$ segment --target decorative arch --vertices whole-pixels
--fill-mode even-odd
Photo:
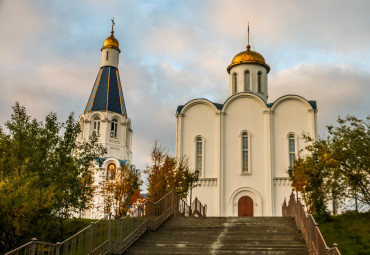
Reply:
[[[222,111],[226,113],[227,109],[232,102],[240,98],[250,98],[256,101],[261,105],[264,110],[268,110],[267,106],[265,102],[260,96],[250,92],[246,92],[242,93],[238,93],[231,96],[226,100],[222,108]]]
[[[262,198],[260,194],[254,189],[250,187],[243,187],[236,189],[231,195],[229,199],[229,204],[232,208],[232,215],[234,216],[238,216],[238,203],[239,199],[245,196],[252,198],[253,202],[253,206],[254,216],[263,216],[263,210]]]
[[[188,102],[184,105],[179,114],[186,114],[187,111],[192,107],[196,105],[201,104],[208,106],[215,112],[213,113],[217,113],[218,111],[217,107],[210,101],[206,99],[202,98],[198,99],[195,99]]]
[[[104,117],[102,113],[98,112],[94,112],[87,118],[89,121],[93,121],[95,119],[93,118],[99,117],[102,121],[104,118]]]
[[[118,122],[119,123],[123,121],[121,116],[118,115],[118,114],[114,114],[110,116],[110,120],[113,121],[111,120],[116,119]]]
[[[121,165],[120,161],[115,158],[107,158],[103,163],[101,166],[101,169],[107,169],[108,165],[112,163],[114,163],[117,167],[121,166]]]
[[[288,101],[293,100],[301,103],[308,108],[306,109],[309,110],[315,110],[308,101],[304,98],[300,96],[296,95],[286,95],[279,98],[272,104],[271,109],[271,110],[276,111],[276,110],[279,106],[281,104],[286,101]]]

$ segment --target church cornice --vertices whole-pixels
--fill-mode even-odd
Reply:
[[[182,117],[188,109],[194,105],[199,104],[206,104],[210,106],[215,110],[215,114],[218,115],[221,113],[226,114],[228,105],[229,105],[235,100],[242,97],[247,97],[252,98],[258,101],[267,108],[262,112],[265,113],[273,114],[278,105],[285,101],[291,100],[295,100],[300,102],[304,104],[308,107],[308,112],[317,112],[317,108],[316,101],[312,100],[308,100],[301,96],[291,94],[282,96],[280,97],[272,103],[266,103],[259,95],[252,92],[240,92],[235,94],[234,94],[227,99],[223,104],[215,103],[207,99],[203,98],[194,99],[188,102],[184,105],[180,105],[177,107],[176,116],[177,118],[178,116]]]

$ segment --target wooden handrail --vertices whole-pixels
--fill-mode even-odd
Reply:
[[[329,248],[326,243],[318,227],[318,225],[313,218],[312,214],[306,214],[304,207],[300,200],[296,201],[295,197],[292,191],[288,204],[284,201],[282,208],[282,217],[294,217],[297,227],[301,231],[306,242],[307,247],[310,254],[319,255],[341,255],[337,247]]]
[[[142,205],[138,206],[133,212],[123,218],[112,217],[112,215],[107,216],[94,223],[68,238],[60,243],[53,244],[40,242],[35,239],[28,243],[17,248],[5,255],[26,254],[32,255],[37,254],[52,255],[75,254],[87,254],[91,255],[98,254],[108,254],[113,252],[122,254],[129,246],[148,230],[156,230],[162,224],[172,215],[195,216],[202,217],[206,217],[206,205],[202,205],[196,197],[195,202],[195,208],[193,214],[189,215],[189,207],[184,200],[180,199],[176,193],[172,191],[156,202],[147,201]]]

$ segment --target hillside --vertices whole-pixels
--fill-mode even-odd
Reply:
[[[325,219],[317,219],[315,216],[315,219],[319,225],[320,230],[328,246],[331,247],[333,243],[337,243],[340,251],[342,255],[366,255],[370,254],[370,212],[364,213],[347,212],[347,213],[341,215],[335,216],[330,216]]]

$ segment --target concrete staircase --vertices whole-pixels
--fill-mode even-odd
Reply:
[[[293,218],[285,217],[239,217],[218,218],[212,217],[204,218],[172,217],[167,221],[155,232],[147,232],[128,249],[124,254],[190,254],[256,254],[261,255],[265,254],[274,255],[304,255],[308,254],[306,246],[302,235],[297,229]]]

